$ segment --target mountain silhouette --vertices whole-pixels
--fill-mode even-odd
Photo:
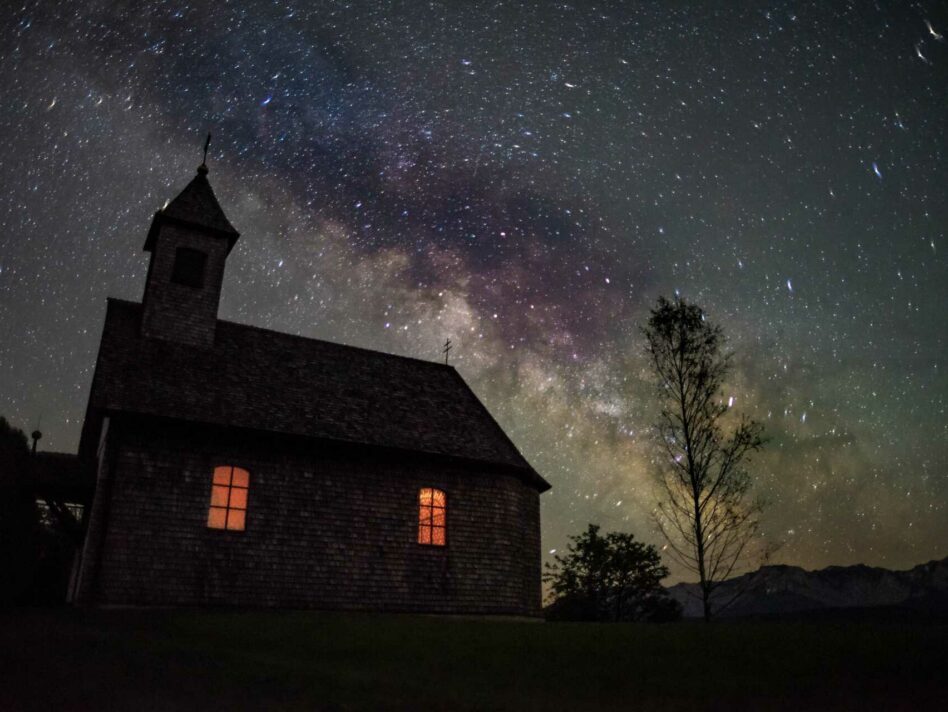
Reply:
[[[948,617],[948,557],[899,571],[863,565],[835,566],[813,571],[794,566],[772,565],[725,581],[711,598],[720,607],[734,599],[718,616],[727,618],[783,616],[852,617],[858,612],[871,616],[894,615],[904,617]],[[684,617],[701,617],[702,611],[699,585],[695,583],[679,583],[668,588],[668,593],[682,604]]]

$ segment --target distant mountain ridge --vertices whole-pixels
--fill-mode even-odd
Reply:
[[[720,617],[766,616],[866,609],[898,609],[923,614],[948,615],[948,557],[899,571],[863,565],[835,566],[813,571],[786,565],[770,565],[724,582],[715,593],[713,599],[721,606],[743,590],[733,603],[720,613]],[[701,617],[702,611],[699,586],[695,583],[680,583],[667,588],[669,595],[682,604],[684,617]]]

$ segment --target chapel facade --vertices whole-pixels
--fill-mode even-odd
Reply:
[[[216,318],[227,259],[239,236],[219,206],[203,164],[185,190],[154,216],[144,244],[150,259],[142,303],[109,299],[79,450],[81,467],[95,472],[95,494],[86,516],[86,533],[70,596],[79,605],[279,607],[540,616],[540,494],[551,487],[528,463],[453,367],[225,321]]]

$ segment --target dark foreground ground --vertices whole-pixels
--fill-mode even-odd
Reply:
[[[290,612],[77,611],[64,609],[0,612],[0,709],[184,710],[287,709],[533,710],[818,709],[944,709],[948,695],[948,628],[944,625],[864,623],[693,623],[658,626],[495,622],[423,617]]]

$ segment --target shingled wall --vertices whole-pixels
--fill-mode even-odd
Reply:
[[[78,602],[101,605],[218,605],[524,615],[540,615],[539,492],[516,475],[486,466],[369,448],[360,448],[155,421],[115,421],[109,434],[113,468],[108,506],[96,508],[90,527]],[[246,531],[209,530],[206,525],[213,468],[218,465],[237,465],[251,472]],[[420,487],[436,487],[447,492],[447,547],[431,547],[417,544],[418,492]]]
[[[144,298],[142,331],[144,335],[206,348],[213,344],[217,320],[217,313],[228,248],[226,239],[171,225],[162,226],[156,243],[154,255],[150,263]],[[199,250],[207,255],[202,287],[197,288],[174,283],[172,277],[176,251],[180,246]]]

